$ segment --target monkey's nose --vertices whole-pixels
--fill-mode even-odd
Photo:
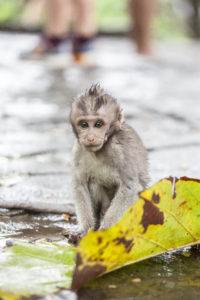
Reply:
[[[87,138],[88,142],[93,142],[94,140],[94,136],[88,136]]]

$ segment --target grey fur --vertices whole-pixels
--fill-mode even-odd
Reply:
[[[109,114],[109,107],[114,113],[114,119],[109,122],[112,124],[112,130],[108,127],[104,136],[104,140],[103,145],[99,151],[88,151],[80,141],[78,133],[73,149],[73,185],[75,205],[78,220],[82,233],[86,234],[89,228],[98,229],[105,229],[113,225],[121,218],[124,213],[134,202],[137,198],[140,191],[146,188],[148,181],[148,168],[147,153],[140,138],[132,128],[124,122],[119,126],[113,127],[117,122],[121,121],[121,114],[119,118],[120,107],[115,100],[113,103],[113,98],[108,95],[105,103],[106,109]],[[87,101],[96,101],[97,94],[97,88],[93,88],[91,92],[86,92],[85,97],[85,105],[87,108]],[[76,110],[77,105],[73,104],[70,116],[72,127],[75,123],[74,118],[81,115],[80,106],[78,113]],[[105,92],[98,86],[102,94],[105,95]],[[74,101],[78,103],[80,98]],[[81,95],[82,102],[84,95]]]

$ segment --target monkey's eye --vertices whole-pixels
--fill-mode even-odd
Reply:
[[[103,126],[103,122],[102,121],[98,121],[95,123],[95,127],[99,128]]]
[[[81,123],[80,121],[80,126],[83,128],[87,128],[88,127],[88,123],[84,121],[82,121]]]

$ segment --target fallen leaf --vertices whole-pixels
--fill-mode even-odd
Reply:
[[[67,246],[43,242],[33,244],[22,242],[18,242],[18,244],[13,246],[7,247],[4,252],[1,252],[0,261],[0,299],[7,300],[17,300],[23,297],[29,297],[32,295],[49,295],[58,291],[62,288],[69,288],[71,283],[72,275],[75,263],[75,258],[76,248],[72,246]]]
[[[191,253],[189,252],[184,252],[181,254],[185,257],[190,257],[191,255]]]
[[[66,222],[67,220],[67,223],[70,219],[72,217],[68,214],[64,214],[62,215]]]
[[[141,281],[141,279],[139,278],[134,278],[130,281],[136,283],[142,282]]]
[[[75,271],[73,277],[71,289],[76,290],[86,283],[98,276],[122,267],[157,255],[166,252],[171,251],[200,243],[200,180],[184,177],[179,179],[171,177],[160,181],[147,190],[141,192],[138,199],[133,206],[129,208],[120,221],[110,228],[103,231],[90,232],[80,241],[77,254]]]

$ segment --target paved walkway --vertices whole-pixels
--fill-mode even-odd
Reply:
[[[200,177],[200,74],[199,43],[182,46],[159,46],[157,58],[149,60],[137,56],[132,50],[131,44],[127,39],[101,38],[96,42],[96,63],[86,67],[82,67],[70,64],[68,59],[67,67],[63,68],[61,62],[50,60],[43,62],[20,61],[19,54],[24,50],[32,47],[36,40],[36,36],[24,35],[0,34],[0,207],[15,207],[15,209],[0,208],[0,250],[8,239],[63,241],[63,229],[75,228],[75,217],[66,222],[60,212],[74,212],[71,191],[70,161],[73,136],[67,118],[72,98],[97,81],[110,93],[118,99],[124,109],[125,119],[137,130],[149,151],[151,184],[164,177],[186,175],[192,177]],[[154,260],[141,264],[131,271],[122,272],[114,277],[107,277],[106,282],[90,288],[84,288],[80,291],[78,299],[101,299],[131,299],[135,296],[139,299],[154,299],[165,294],[165,299],[190,298],[197,299],[199,294],[198,286],[190,284],[198,281],[197,255],[192,255],[190,261],[188,256],[183,260],[183,255],[170,256],[166,254],[158,259],[158,263]],[[142,285],[134,285],[129,278],[134,277],[142,277]],[[26,211],[21,208],[30,208],[44,213]],[[63,299],[61,295],[48,299]],[[114,282],[116,289],[110,289]],[[173,286],[178,286],[175,293]]]
[[[68,63],[67,68],[55,67],[55,61],[23,61],[19,59],[20,52],[31,48],[35,43],[37,36],[5,34],[0,35],[0,178],[0,206],[11,207],[24,207],[39,210],[59,212],[63,211],[74,212],[71,193],[70,156],[73,138],[67,119],[72,98],[95,82],[99,82],[106,90],[117,98],[124,109],[125,118],[136,130],[142,138],[149,152],[151,184],[164,177],[186,175],[192,177],[200,177],[200,60],[199,56],[200,44],[179,45],[173,46],[162,45],[157,47],[157,57],[153,59],[145,59],[134,54],[131,43],[126,39],[112,38],[100,38],[96,43],[96,63],[82,67]]]

